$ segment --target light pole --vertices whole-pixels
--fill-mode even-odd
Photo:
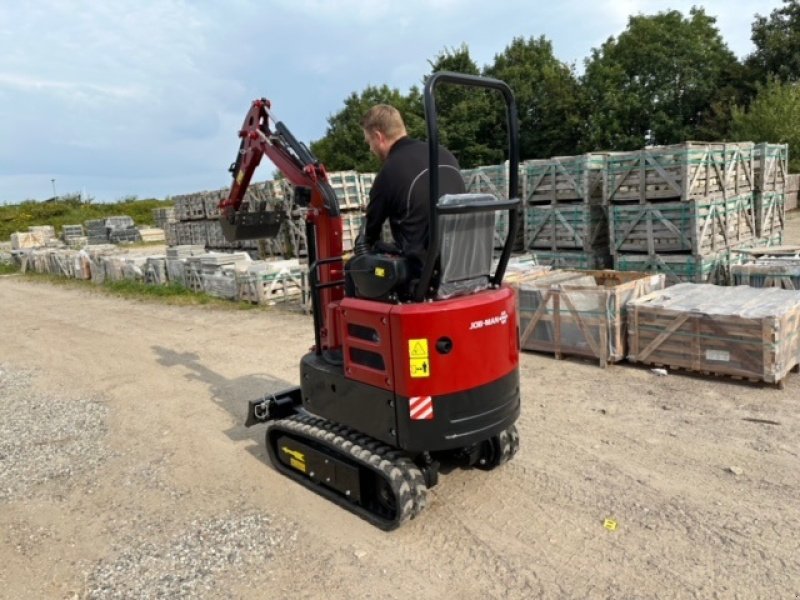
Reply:
[[[53,189],[53,196],[54,198],[57,197],[55,183],[55,178],[52,178],[51,181]]]

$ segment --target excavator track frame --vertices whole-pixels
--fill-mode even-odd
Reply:
[[[270,421],[266,433],[266,446],[271,463],[282,474],[339,505],[385,531],[393,530],[417,516],[425,507],[427,490],[423,473],[405,453],[348,427],[306,414],[296,414],[286,418]],[[358,485],[358,489],[348,489],[348,485]]]

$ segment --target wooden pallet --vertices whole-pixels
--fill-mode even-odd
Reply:
[[[703,283],[727,283],[729,279],[730,251],[726,250],[714,254],[697,256],[692,254],[615,254],[613,258],[614,269],[620,271],[649,272],[664,273],[668,285],[684,282]]]
[[[712,254],[757,237],[753,208],[754,204],[753,194],[749,193],[729,198],[704,198],[686,202],[650,202],[643,204],[616,204],[609,207],[610,250],[612,255],[623,252],[639,252],[652,254],[666,252],[684,252],[696,255]]]
[[[773,287],[789,290],[800,291],[800,263],[783,265],[774,263],[770,264],[756,263],[737,265],[731,265],[731,276],[733,285],[745,285],[758,288]]]
[[[608,210],[603,205],[580,203],[566,204],[567,203],[528,206],[524,208],[525,249],[540,248],[554,250],[577,250],[589,251],[597,249],[607,252],[608,244]]]
[[[629,301],[664,287],[665,276],[603,270],[599,271],[558,271],[543,274],[517,285],[521,336],[521,349],[550,352],[558,358],[565,354],[590,357],[598,360],[601,367],[624,359],[626,354],[627,319],[625,306]]]
[[[629,360],[640,363],[665,365],[694,371],[728,375],[778,384],[800,362],[800,294],[780,289],[757,289],[743,286],[727,287],[681,284],[645,296],[628,304],[629,330]]]
[[[646,202],[655,200],[674,199],[686,201],[698,198],[738,195],[754,191],[753,160],[754,146],[751,142],[727,143],[687,142],[670,146],[659,146],[631,152],[614,152],[606,154],[603,184],[603,202]]]
[[[550,204],[579,201],[589,204],[598,204],[602,202],[604,160],[606,155],[599,153],[590,153],[576,156],[554,157],[550,159],[525,161],[522,166],[525,192],[523,198],[525,204]]]
[[[610,263],[610,258],[604,250],[576,251],[562,250],[554,251],[550,250],[531,249],[529,252],[536,264],[549,266],[555,269],[577,269],[588,270],[605,269]]]

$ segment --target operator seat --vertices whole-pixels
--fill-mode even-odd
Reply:
[[[439,283],[435,296],[437,300],[475,293],[489,287],[492,263],[495,225],[495,212],[469,212],[458,214],[444,214],[439,216],[439,229],[441,238]],[[447,194],[439,198],[439,206],[461,205],[465,206],[479,204],[489,201],[497,201],[497,198],[489,194],[464,193],[466,194]]]

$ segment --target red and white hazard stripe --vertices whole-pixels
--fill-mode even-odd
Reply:
[[[433,413],[432,396],[419,396],[409,398],[409,408],[411,420],[431,420],[434,418]]]

